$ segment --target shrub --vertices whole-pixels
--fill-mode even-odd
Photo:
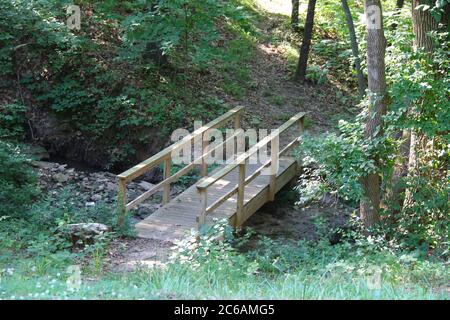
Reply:
[[[19,217],[25,216],[26,210],[39,194],[39,190],[37,184],[37,177],[30,165],[29,160],[21,151],[19,147],[0,140],[0,216]]]
[[[16,103],[12,103],[10,104],[0,105],[0,139],[15,140],[19,140],[23,138],[25,133],[24,126],[26,122],[25,111],[26,113],[26,107],[20,104]]]

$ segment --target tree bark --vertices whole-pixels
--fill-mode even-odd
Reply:
[[[438,22],[434,19],[430,13],[430,10],[422,11],[424,10],[415,10],[416,7],[422,4],[428,4],[428,1],[424,0],[412,0],[412,9],[413,31],[415,36],[414,43],[414,49],[422,48],[426,52],[431,53],[433,50],[433,42],[432,38],[428,33],[434,30],[437,30],[439,26]]]
[[[300,51],[300,55],[295,77],[295,80],[303,84],[305,80],[307,65],[313,31],[316,0],[309,0],[308,4],[306,21],[305,23],[304,34]]]
[[[349,34],[352,50],[353,55],[355,60],[355,68],[357,73],[358,89],[360,95],[362,98],[365,94],[366,86],[366,81],[361,69],[361,62],[359,54],[359,50],[357,40],[353,19],[347,0],[341,0],[343,9],[345,13],[348,27],[349,29]]]
[[[385,69],[385,60],[386,40],[384,35],[382,13],[380,0],[365,0],[365,8],[367,24],[367,66],[368,70],[369,108],[369,112],[365,128],[365,138],[370,141],[382,133],[382,116],[385,114],[387,106]],[[379,219],[379,213],[381,193],[380,187],[381,181],[379,173],[375,172],[361,178],[364,196],[360,203],[360,216],[366,228],[373,226]],[[376,163],[378,159],[374,159]]]
[[[300,31],[299,24],[299,0],[292,0],[292,5],[291,22],[291,26],[293,31],[297,33]]]
[[[424,11],[421,9],[415,9],[422,4],[428,4],[428,2],[424,0],[412,0],[412,10],[413,30],[415,38],[414,39],[413,47],[415,51],[422,50],[426,53],[432,53],[434,45],[433,40],[429,33],[439,28],[439,24],[432,16],[429,10]],[[418,170],[418,153],[422,146],[426,145],[426,138],[415,130],[411,130],[411,138],[409,154],[408,168],[407,172],[409,177],[416,175]],[[407,189],[405,193],[405,197],[403,206],[405,207],[409,206],[413,202],[412,195],[412,190]]]

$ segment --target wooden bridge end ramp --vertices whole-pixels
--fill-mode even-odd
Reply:
[[[300,132],[304,129],[303,121],[305,114],[301,113],[297,114],[276,130],[272,131],[269,135],[244,152],[235,155],[232,163],[219,167],[207,176],[207,157],[228,143],[238,139],[242,131],[238,130],[224,141],[219,144],[210,144],[208,130],[221,127],[229,121],[234,120],[235,129],[239,129],[243,107],[236,107],[217,119],[198,129],[188,136],[142,163],[119,175],[119,199],[120,222],[123,222],[126,211],[131,210],[158,191],[163,190],[163,206],[141,222],[137,223],[136,227],[139,237],[169,241],[180,239],[190,230],[199,228],[202,224],[213,224],[216,220],[228,219],[231,225],[236,227],[240,226],[264,204],[273,200],[276,193],[299,174],[299,165],[293,157],[289,156],[289,152],[298,144],[298,138],[293,139],[280,151],[280,135],[296,123]],[[164,180],[127,204],[126,195],[126,184],[152,169],[160,163],[164,163]],[[173,153],[187,145],[190,147],[197,139],[201,139],[203,150],[202,155],[174,174],[170,174],[171,157]],[[203,177],[197,184],[190,187],[173,199],[170,199],[170,184],[200,165]],[[262,148],[267,147],[278,152],[270,152],[269,158],[263,163],[254,163],[255,155]]]

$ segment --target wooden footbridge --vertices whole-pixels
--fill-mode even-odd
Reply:
[[[191,229],[199,228],[205,224],[213,224],[216,219],[227,219],[233,227],[239,227],[262,206],[269,201],[273,201],[276,193],[288,183],[297,177],[300,169],[299,164],[290,153],[298,144],[298,137],[304,129],[304,113],[297,113],[285,123],[255,144],[233,154],[231,160],[208,173],[208,158],[219,149],[232,144],[236,150],[237,140],[243,133],[241,126],[244,107],[236,107],[213,121],[205,125],[148,159],[119,175],[118,198],[120,214],[119,223],[123,223],[126,212],[135,208],[141,203],[161,190],[163,206],[135,226],[139,237],[171,241],[181,238]],[[126,185],[162,163],[164,167],[164,180],[128,203],[127,199]],[[199,138],[201,142],[201,155],[175,173],[171,174],[173,156],[187,148],[192,148]],[[170,199],[171,184],[197,167],[201,168],[202,178],[195,184],[174,198]],[[234,122],[234,134],[219,143],[210,142],[209,132],[214,129],[222,129],[230,122]],[[270,155],[263,161],[252,161],[261,150],[268,150],[270,145]],[[297,130],[294,139],[279,139],[291,128]]]

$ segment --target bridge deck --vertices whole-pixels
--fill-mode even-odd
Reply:
[[[172,241],[183,237],[191,228],[197,228],[197,223],[196,219],[201,211],[201,203],[199,194],[195,184],[181,194],[159,209],[142,221],[136,224],[136,227],[139,237],[168,241]],[[211,224],[214,220],[219,219],[228,218],[231,224],[235,226],[240,226],[254,213],[263,205],[269,201],[269,188],[270,176],[266,175],[261,175],[245,186],[244,205],[243,213],[241,217],[237,217],[237,194],[227,200],[211,214],[207,216],[206,223]],[[238,185],[239,173],[238,168],[235,169],[218,181],[208,189],[208,203],[212,204],[221,198]],[[292,157],[281,157],[279,163],[279,168],[275,185],[275,192],[277,192],[297,175],[297,163]],[[246,169],[246,177],[248,177],[258,169],[260,165],[255,165],[247,164]]]

